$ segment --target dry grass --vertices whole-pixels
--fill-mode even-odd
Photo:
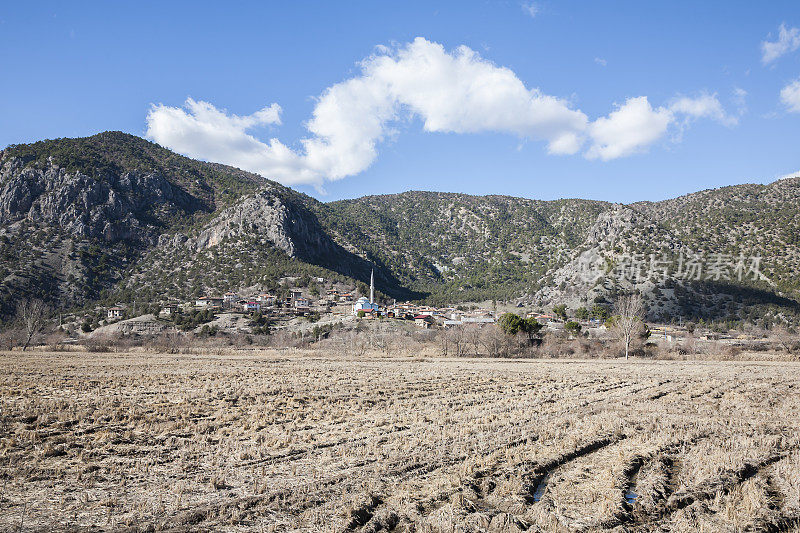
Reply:
[[[29,529],[297,531],[564,531],[587,530],[650,531],[795,531],[800,517],[800,365],[792,363],[648,361],[544,361],[454,360],[365,357],[359,360],[321,356],[320,351],[303,354],[181,355],[74,353],[8,353],[0,356],[3,379],[0,383],[0,469],[3,479],[0,530]]]

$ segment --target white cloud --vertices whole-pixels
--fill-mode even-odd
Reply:
[[[701,118],[709,118],[725,125],[732,126],[738,123],[737,117],[727,114],[716,96],[705,93],[696,98],[682,97],[674,100],[669,107],[670,111],[675,114],[683,114],[686,120]]]
[[[533,2],[521,3],[523,11],[531,17],[533,18],[536,17],[539,12],[539,7]]]
[[[725,123],[736,122],[725,114],[715,95],[702,95],[697,98],[679,98],[667,107],[652,108],[646,97],[632,98],[609,115],[591,123],[586,115],[563,99],[526,86],[510,69],[494,65],[464,45],[449,52],[441,45],[421,38],[397,48],[376,47],[375,53],[360,63],[361,74],[327,88],[317,100],[311,119],[305,124],[309,134],[295,149],[274,138],[265,143],[251,134],[254,127],[280,124],[280,107],[275,103],[249,116],[232,115],[205,102],[187,99],[184,107],[152,105],[147,117],[147,136],[160,144],[192,157],[229,164],[289,185],[311,184],[320,189],[326,180],[336,180],[365,171],[377,158],[379,144],[397,132],[392,128],[403,119],[418,117],[427,132],[456,133],[500,132],[513,134],[524,140],[544,140],[550,154],[576,154],[582,150],[588,137],[592,143],[584,156],[608,160],[642,151],[659,139],[680,118],[680,128],[695,118],[709,118]]]
[[[799,79],[787,85],[781,90],[780,95],[781,100],[791,112],[795,112],[800,113],[800,79]]]
[[[369,167],[377,156],[377,145],[390,132],[389,125],[404,113],[420,117],[427,132],[471,133],[491,131],[514,133],[521,137],[547,141],[550,153],[571,154],[579,151],[588,119],[584,113],[572,109],[566,101],[526,87],[512,71],[482,59],[475,51],[463,46],[449,53],[439,44],[418,38],[395,52],[382,47],[361,63],[362,75],[331,86],[318,99],[307,128],[312,135],[302,141],[303,151],[294,151],[276,139],[264,144],[246,132],[256,125],[279,122],[280,108],[275,104],[253,115],[242,117],[227,114],[208,103],[186,100],[186,109],[157,105],[152,107],[147,118],[147,135],[158,143],[191,156],[231,164],[288,184],[308,183],[320,186],[325,179],[334,180],[359,173]]]
[[[785,24],[780,24],[778,41],[763,41],[761,45],[762,51],[762,64],[768,64],[776,60],[786,54],[794,51],[800,48],[800,29],[796,28],[787,28]]]
[[[663,138],[671,126],[678,123],[684,128],[694,119],[709,118],[727,125],[735,125],[737,119],[726,114],[715,95],[703,94],[697,98],[683,97],[675,99],[669,106],[653,108],[646,96],[630,98],[607,116],[599,118],[590,124],[588,132],[592,142],[585,155],[588,159],[600,159],[606,161],[646,151],[650,145]]]
[[[312,172],[293,151],[274,138],[267,145],[245,132],[255,127],[272,124],[280,124],[280,106],[273,104],[251,115],[244,116],[230,115],[208,103],[187,98],[184,109],[159,105],[152,106],[147,117],[147,136],[161,144],[191,157],[225,163],[272,178],[287,184],[320,182],[320,176]]]
[[[672,113],[668,110],[663,108],[653,109],[646,96],[629,99],[606,117],[598,118],[589,128],[589,133],[593,143],[586,154],[586,158],[609,160],[629,155],[643,150],[664,135],[673,119]]]
[[[604,59],[599,57],[595,57],[594,60],[595,63],[599,65],[604,67],[607,66],[607,60]]]

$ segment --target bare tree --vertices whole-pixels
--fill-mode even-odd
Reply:
[[[480,341],[489,357],[496,357],[504,354],[503,347],[507,337],[496,325],[490,325],[480,331],[482,331]]]
[[[466,327],[465,336],[467,344],[471,345],[474,356],[478,357],[480,354],[480,350],[482,343],[482,338],[484,334],[482,325],[474,324]]]
[[[625,358],[627,361],[632,342],[636,339],[643,329],[644,325],[643,321],[644,309],[641,296],[637,294],[623,295],[617,300],[615,308],[616,312],[614,319],[613,329],[620,341],[624,344],[625,352]]]
[[[781,346],[785,350],[787,354],[792,354],[797,343],[797,335],[789,328],[785,325],[781,324],[773,327],[770,332],[770,336],[771,340]]]
[[[23,299],[18,303],[16,313],[16,318],[24,336],[24,340],[22,350],[26,350],[34,336],[42,331],[45,327],[48,314],[48,307],[42,300],[36,299]]]
[[[465,354],[467,341],[465,333],[465,329],[463,325],[458,325],[442,330],[439,334],[442,354],[446,356],[450,355],[451,356],[459,357]]]

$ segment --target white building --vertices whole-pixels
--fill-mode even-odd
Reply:
[[[262,306],[261,302],[255,301],[246,301],[242,306],[242,310],[245,312],[260,312]]]
[[[223,297],[201,297],[196,299],[195,306],[198,307],[222,307],[223,303]]]

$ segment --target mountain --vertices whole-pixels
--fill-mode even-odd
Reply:
[[[790,318],[798,315],[800,243],[800,179],[788,179],[765,185],[741,185],[704,191],[661,202],[641,202],[628,205],[577,199],[543,201],[520,198],[416,191],[323,203],[259,176],[226,166],[189,159],[133,135],[108,131],[88,138],[54,140],[11,146],[0,152],[0,315],[10,316],[18,298],[36,296],[66,309],[125,301],[151,302],[247,288],[275,288],[284,276],[322,277],[345,285],[367,281],[373,266],[380,293],[388,297],[450,303],[495,299],[542,307],[562,302],[573,308],[611,303],[619,291],[638,290],[646,296],[653,318],[685,317],[721,320]],[[680,267],[701,254],[708,273],[711,260],[726,259],[727,275],[681,276]],[[745,259],[752,275],[751,257],[760,256],[758,273],[738,280],[734,268]],[[651,268],[654,258],[673,267],[662,275]],[[631,276],[636,263],[639,275]]]
[[[319,223],[315,213],[322,210],[318,201],[262,177],[227,166],[188,159],[133,135],[108,131],[88,138],[47,140],[27,145],[11,145],[0,153],[0,316],[9,316],[18,298],[40,297],[66,310],[103,300],[154,301],[171,297],[186,298],[213,288],[225,289],[271,282],[288,272],[324,275],[341,280],[368,279],[370,264],[333,241]],[[382,273],[378,278],[387,288],[386,292],[401,297],[419,296],[403,288],[390,275]]]
[[[435,301],[472,301],[493,298],[505,300],[531,291],[548,272],[566,262],[575,248],[585,239],[585,234],[595,217],[608,207],[607,203],[582,200],[561,200],[548,202],[503,196],[473,196],[461,194],[412,191],[393,195],[371,196],[325,204],[321,218],[334,235],[364,253],[370,260],[393,272],[406,285],[422,292],[430,293]]]

